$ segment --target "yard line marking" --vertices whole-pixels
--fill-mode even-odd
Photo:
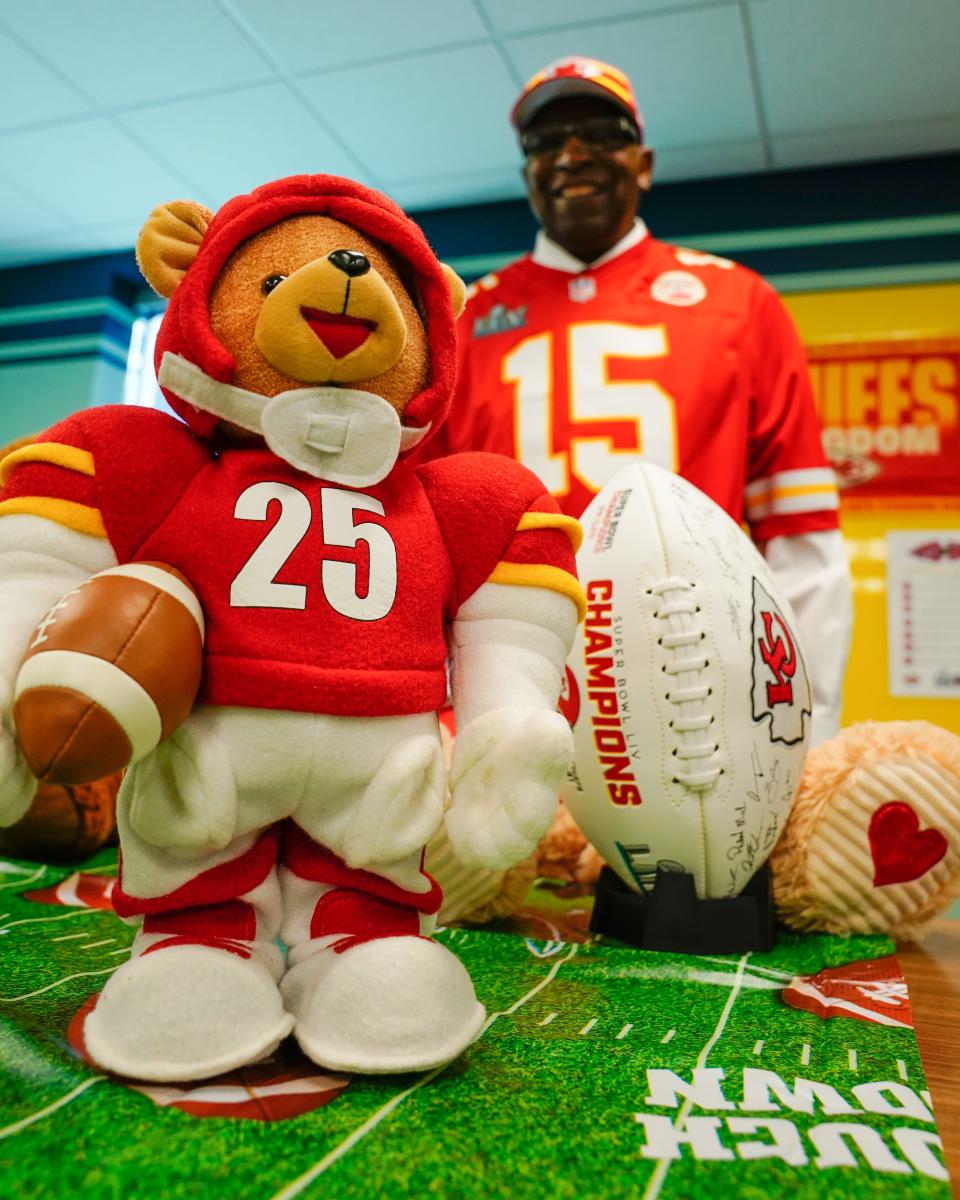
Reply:
[[[5,913],[0,916],[0,921],[2,921],[8,918],[11,914],[9,913]]]
[[[703,1067],[710,1053],[722,1035],[734,1004],[741,990],[746,965],[751,953],[747,952],[739,959],[735,980],[714,1032],[701,1051],[695,1065],[696,1070]],[[642,1200],[656,1200],[659,1194],[672,1160],[660,1159],[644,1192]],[[688,1096],[681,1107],[674,1125],[678,1128],[682,1126],[693,1105],[693,1099]]]
[[[19,996],[5,997],[0,996],[0,1003],[13,1003],[42,994],[72,980],[92,976],[113,972],[118,969],[115,965],[110,967],[76,973],[57,980],[50,984]]]
[[[553,938],[548,939],[543,945],[542,949],[539,947],[536,940],[530,938],[526,938],[525,943],[530,953],[539,958],[546,958],[551,957],[559,953],[563,949],[566,944],[564,941]],[[558,932],[555,928],[553,932]]]
[[[312,1167],[272,1196],[269,1200],[287,1200],[298,1195],[395,1110],[406,1098],[431,1081],[451,1064],[445,1063],[435,1068],[406,1090],[396,1096],[375,1112],[358,1128]],[[561,967],[575,955],[579,944],[573,943],[565,957],[557,960],[543,980],[507,1009],[493,1014],[488,1017],[476,1040],[480,1040],[499,1017],[512,1014],[529,1001],[551,982]]]
[[[907,1081],[908,1079],[908,1074],[905,1061],[901,1059],[897,1059],[897,1066],[899,1075],[902,1080]]]
[[[580,1031],[580,1035],[583,1036],[590,1032],[597,1022],[597,1018],[591,1018]]]
[[[108,952],[108,955],[118,955],[122,954],[129,955],[130,951],[130,947],[128,946],[120,949]]]
[[[413,1085],[405,1090],[375,1112],[349,1136],[306,1172],[275,1194],[270,1200],[285,1200],[298,1195],[326,1170],[347,1153],[350,1149],[396,1109],[407,1097],[433,1079],[450,1064],[445,1063],[435,1068]]]
[[[59,937],[50,939],[51,942],[60,942],[68,940],[74,940],[87,937],[89,935],[85,932],[75,933],[76,934],[63,935]]]
[[[722,1035],[734,1004],[742,987],[745,968],[750,955],[746,953],[739,960],[734,983],[713,1034],[701,1051],[694,1068],[702,1068],[712,1050]],[[643,1200],[654,1200],[659,1194],[669,1168],[670,1160],[662,1159],[658,1163],[643,1195]],[[675,1127],[681,1128],[693,1105],[693,1099],[688,1097],[682,1105],[675,1122]],[[762,1048],[762,1042],[757,1044]]]
[[[633,1023],[627,1023],[620,1031],[616,1036],[616,1040],[621,1040],[627,1036],[629,1032],[633,1027]]]
[[[857,1051],[853,1049],[848,1049],[848,1057],[849,1069],[852,1071],[858,1071],[858,1058]]]
[[[764,1040],[758,1040],[755,1044],[753,1050],[753,1055],[761,1055],[764,1045]]]
[[[13,927],[36,923],[44,923],[71,919],[82,916],[86,916],[104,911],[90,908],[78,908],[61,915],[53,916],[42,918],[27,918],[12,922],[3,928],[0,932],[6,932]]]
[[[809,1043],[804,1043],[802,1048],[801,1059],[801,1065],[806,1066],[810,1064],[811,1047]]]
[[[543,980],[506,1010],[494,1014],[488,1018],[479,1036],[482,1037],[494,1022],[501,1016],[511,1015],[549,984],[557,974],[559,968],[575,956],[579,947],[577,943],[572,943],[566,956],[556,962]]]
[[[105,1080],[106,1076],[98,1075],[85,1081],[48,1106],[13,1124],[0,1129],[0,1139],[15,1135],[42,1118],[56,1111],[70,1102],[80,1094],[95,1084]]]
[[[667,1044],[672,1040],[676,1033],[676,1029],[670,1029],[664,1036],[661,1040],[661,1044]]]
[[[788,983],[795,978],[794,974],[778,969],[765,967],[755,964],[751,964],[748,974],[767,977],[784,981]],[[703,960],[728,966],[732,965],[729,957],[702,955]]]
[[[539,1026],[545,1026],[552,1022],[559,1014],[555,1011],[548,1014],[544,1019],[539,1022]]]
[[[102,946],[115,943],[116,939],[111,938],[88,944],[80,949],[87,950],[102,947]]]
[[[0,863],[0,873],[11,873],[20,875],[20,877],[9,882],[0,883],[0,889],[5,889],[17,887],[23,887],[32,883],[41,878],[46,872],[46,866],[41,866],[32,874],[28,875],[12,865],[13,864],[5,863]]]

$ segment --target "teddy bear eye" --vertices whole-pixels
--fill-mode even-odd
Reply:
[[[286,276],[279,274],[268,276],[261,284],[261,290],[264,295],[268,295],[275,288],[286,279]]]

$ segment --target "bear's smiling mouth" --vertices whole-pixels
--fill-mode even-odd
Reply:
[[[340,359],[360,347],[379,326],[376,321],[326,311],[301,305],[300,312],[313,332],[334,358]]]

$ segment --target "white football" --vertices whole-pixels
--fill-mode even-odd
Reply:
[[[562,707],[573,728],[577,753],[562,795],[583,832],[625,883],[636,892],[651,889],[659,862],[675,862],[693,875],[699,897],[720,898],[738,894],[768,857],[788,818],[804,763],[811,721],[811,690],[792,614],[755,545],[723,510],[690,483],[660,467],[637,461],[620,472],[595,498],[581,518],[585,534],[577,565],[589,605],[570,658]]]

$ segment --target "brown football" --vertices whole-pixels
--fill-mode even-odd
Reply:
[[[103,846],[116,843],[116,798],[122,774],[118,773],[88,784],[68,785],[41,783],[29,810],[17,823],[0,830],[0,853],[27,859],[41,859],[48,862],[74,862],[87,858]]]
[[[14,720],[20,745],[32,771],[41,781],[77,785],[100,779],[144,757],[181,724],[192,708],[201,680],[204,627],[201,607],[191,584],[176,569],[161,563],[130,563],[99,573],[60,600],[38,625],[22,661],[15,687]]]

